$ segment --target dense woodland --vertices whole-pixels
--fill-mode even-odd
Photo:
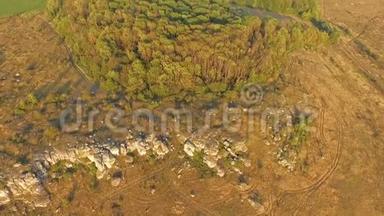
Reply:
[[[133,100],[160,101],[165,98],[174,98],[187,101],[200,95],[223,95],[227,92],[238,89],[246,82],[267,82],[275,79],[280,72],[288,53],[298,49],[312,49],[329,43],[329,34],[318,29],[292,20],[285,22],[271,18],[260,18],[239,12],[239,6],[259,7],[274,11],[316,17],[317,11],[314,0],[247,0],[241,1],[219,0],[77,0],[70,1],[60,0],[48,0],[48,11],[58,32],[62,35],[71,49],[77,64],[86,70],[89,76],[99,81],[105,89],[111,92],[122,92]]]

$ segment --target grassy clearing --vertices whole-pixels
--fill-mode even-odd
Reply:
[[[24,12],[35,10],[39,10],[44,9],[46,2],[46,0],[0,0],[0,17],[4,17],[13,15]]]

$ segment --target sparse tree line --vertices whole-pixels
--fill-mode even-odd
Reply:
[[[233,1],[227,0],[80,0],[67,1],[62,0],[48,0],[48,11],[58,32],[62,35],[75,56],[77,63],[87,71],[92,78],[101,82],[103,87],[110,92],[122,92],[133,100],[160,101],[165,98],[174,98],[188,101],[199,95],[221,95],[239,89],[245,82],[267,82],[275,79],[280,72],[288,53],[300,49],[313,49],[330,43],[329,33],[293,22],[284,26],[276,19],[261,19],[253,16],[241,15],[232,10]],[[240,5],[259,6],[270,10],[286,12],[285,10],[307,11],[313,8],[313,0],[294,0],[290,1],[274,0],[249,0],[236,3]]]
[[[307,19],[312,18],[317,18],[319,15],[319,10],[317,0],[233,0],[232,3],[245,6],[257,8],[261,8],[267,10],[281,13],[292,14],[300,16]]]

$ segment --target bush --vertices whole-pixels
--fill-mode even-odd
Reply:
[[[341,35],[340,29],[339,31],[336,27],[335,27],[329,23],[325,21],[317,19],[312,19],[312,22],[319,30],[328,34],[330,41],[334,43],[338,41]]]
[[[51,127],[49,127],[45,129],[43,133],[43,139],[48,142],[54,141],[59,135],[59,130],[57,128]]]
[[[15,115],[21,115],[25,114],[26,111],[29,111],[35,108],[35,107],[39,102],[39,101],[35,95],[31,94],[30,94],[25,98],[27,99],[20,101],[15,110]]]
[[[197,169],[199,173],[202,178],[207,177],[211,177],[216,175],[215,171],[207,166],[204,162],[204,153],[202,152],[195,152],[194,156],[190,159],[191,165]]]

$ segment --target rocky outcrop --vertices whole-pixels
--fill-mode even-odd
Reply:
[[[64,150],[53,149],[34,156],[34,159],[29,170],[22,173],[20,175],[10,174],[5,177],[6,183],[2,189],[0,187],[0,205],[5,205],[14,199],[21,200],[35,207],[46,207],[49,202],[49,197],[43,186],[44,182],[49,176],[49,170],[55,165],[62,161],[73,163],[80,163],[84,159],[88,159],[89,163],[93,163],[97,170],[96,174],[99,179],[103,178],[109,169],[113,167],[116,162],[116,156],[126,156],[128,153],[135,152],[142,156],[146,155],[147,151],[151,151],[160,158],[162,158],[171,151],[170,145],[166,136],[159,136],[139,134],[138,136],[134,136],[132,132],[124,142],[117,142],[110,139],[105,142],[99,142],[94,136],[90,136],[88,140],[83,144],[79,144],[69,147]]]
[[[98,141],[96,137],[91,136],[82,144],[78,144],[70,146],[63,150],[54,149],[35,155],[30,168],[19,174],[8,174],[2,179],[5,183],[0,190],[0,205],[4,205],[14,200],[20,200],[35,207],[46,207],[49,203],[50,199],[48,194],[44,188],[44,183],[50,178],[50,169],[57,164],[64,161],[70,163],[84,163],[84,159],[88,159],[88,162],[94,164],[97,170],[96,174],[99,179],[103,178],[115,164],[118,156],[125,156],[130,163],[134,161],[129,154],[136,153],[140,156],[145,156],[149,151],[159,159],[163,158],[175,148],[170,144],[168,136],[162,135],[157,136],[152,134],[136,133],[131,132],[125,141],[118,142],[110,139],[105,142]],[[241,161],[246,161],[241,155],[246,152],[245,141],[230,139],[217,132],[206,135],[194,135],[187,137],[178,136],[184,145],[184,151],[187,156],[192,157],[198,152],[204,153],[204,163],[210,168],[217,171],[218,176],[224,177],[225,173],[225,168],[219,164],[220,160]],[[114,186],[118,186],[122,180],[121,177],[113,177],[111,184]]]
[[[157,136],[153,134],[147,135],[143,133],[139,133],[139,135],[135,136],[131,135],[127,137],[127,141],[130,145],[127,145],[127,151],[130,152],[135,152],[135,151],[141,156],[142,156],[146,155],[148,151],[152,151],[157,157],[162,158],[171,151],[170,150],[171,146],[169,144],[168,137],[164,135],[161,135]]]
[[[224,177],[227,168],[221,164],[226,163],[236,164],[234,163],[238,162],[242,162],[246,166],[250,165],[249,161],[242,156],[248,151],[245,140],[241,138],[233,138],[234,136],[230,137],[224,134],[220,129],[216,131],[210,131],[209,133],[199,134],[194,134],[189,137],[183,136],[179,136],[179,141],[184,144],[183,149],[186,155],[192,158],[197,154],[203,154],[203,162],[211,169],[215,170],[218,176]],[[232,171],[241,172],[235,167],[233,167]]]
[[[15,178],[10,179],[7,183],[7,187],[8,191],[12,198],[21,199],[35,207],[46,207],[49,203],[49,197],[40,180],[36,175],[30,172],[26,172],[21,174]],[[27,198],[30,197],[30,199]]]

